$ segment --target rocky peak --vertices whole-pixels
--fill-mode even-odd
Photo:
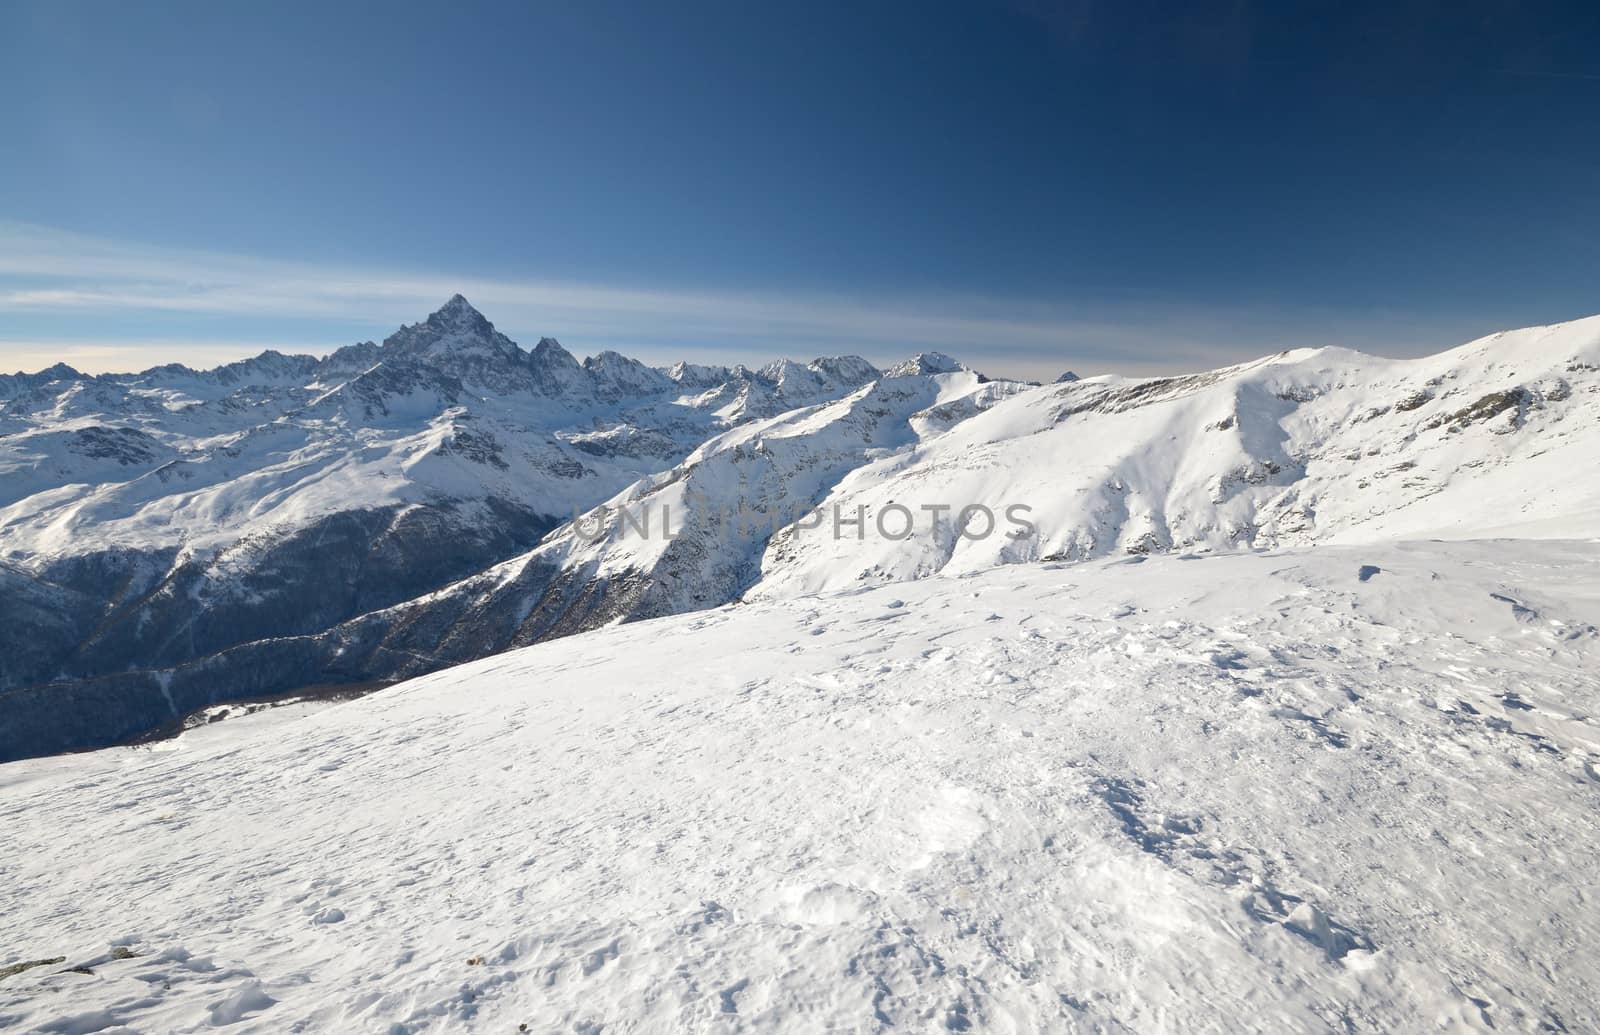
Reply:
[[[791,383],[798,379],[810,380],[811,371],[792,360],[786,359],[779,359],[762,367],[757,373],[758,377],[781,387],[787,383]]]
[[[521,351],[509,338],[495,330],[492,324],[461,295],[457,294],[421,323],[403,326],[384,341],[383,351],[388,354],[417,356],[448,366],[465,363],[475,366],[492,365],[520,357]]]
[[[726,367],[695,364],[680,361],[666,371],[667,377],[677,384],[688,387],[707,387],[723,383],[733,378],[733,372]]]
[[[607,398],[619,398],[626,395],[645,395],[661,392],[672,386],[670,380],[658,370],[616,352],[608,350],[587,358],[582,365],[601,396]]]
[[[79,372],[64,363],[59,363],[36,373],[19,372],[14,375],[0,374],[0,400],[9,399],[42,389],[51,384],[58,382],[90,381],[94,379]]]
[[[486,337],[494,334],[493,326],[462,294],[456,293],[442,307],[430,315],[425,322],[429,326],[441,332],[454,333],[468,333]]]
[[[574,356],[560,344],[557,339],[550,337],[542,337],[531,353],[531,360],[534,366],[565,369],[577,369],[580,365]]]
[[[861,385],[881,377],[881,372],[863,357],[852,355],[845,356],[819,357],[811,361],[808,367],[831,382],[841,385]]]
[[[885,372],[888,377],[943,374],[960,372],[969,369],[951,357],[941,352],[924,352],[916,355],[896,365]]]
[[[528,360],[535,387],[544,394],[557,398],[581,398],[592,395],[592,386],[587,373],[574,356],[554,338],[544,336],[532,351]]]

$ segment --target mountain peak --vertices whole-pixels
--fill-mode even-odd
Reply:
[[[940,352],[924,352],[916,355],[890,368],[885,374],[890,377],[943,374],[960,372],[968,369],[952,357]]]
[[[500,390],[512,390],[521,379],[523,355],[515,343],[495,329],[493,325],[460,294],[456,294],[443,306],[418,324],[406,325],[385,339],[377,357],[385,361],[396,358],[417,360],[443,373],[480,386]]]
[[[480,339],[494,343],[502,349],[511,348],[511,343],[496,332],[492,324],[462,294],[455,294],[442,306],[431,314],[421,323],[403,326],[385,341],[386,346],[395,345],[408,352],[420,352],[433,350],[442,343],[459,344],[461,339]]]
[[[53,379],[64,380],[72,380],[83,379],[85,375],[64,362],[58,362],[40,372],[41,376],[48,376]]]
[[[862,357],[853,355],[838,356],[819,357],[808,363],[808,368],[839,383],[863,384],[876,379],[883,373]]]
[[[487,333],[493,329],[487,319],[461,294],[457,292],[442,307],[430,315],[426,322],[436,328],[458,330],[471,329]]]
[[[541,338],[532,351],[532,356],[536,359],[541,359],[547,362],[559,362],[563,365],[577,365],[577,361],[568,350],[563,347],[558,340],[552,337],[545,336]]]
[[[602,398],[616,399],[628,395],[648,395],[666,390],[673,383],[664,373],[637,360],[608,349],[587,358],[581,365]]]
[[[669,379],[678,384],[691,387],[704,387],[722,383],[734,378],[734,373],[726,367],[696,364],[680,361],[664,372]]]
[[[592,378],[583,365],[553,337],[542,337],[529,356],[528,362],[535,386],[546,396],[572,401],[590,397],[593,391]]]

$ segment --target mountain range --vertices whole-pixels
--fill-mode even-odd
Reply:
[[[737,603],[976,572],[999,564],[1202,553],[1414,538],[1592,537],[1600,527],[1600,480],[1585,475],[1600,450],[1600,318],[1497,334],[1422,360],[1390,360],[1338,349],[1298,350],[1199,374],[1149,379],[1065,375],[1047,386],[988,378],[936,352],[880,370],[857,356],[734,367],[652,367],[610,351],[580,361],[549,337],[525,351],[458,295],[422,322],[320,358],[271,353],[203,372],[172,364],[131,375],[83,375],[65,366],[0,378],[0,760],[103,745],[145,733],[208,705],[316,687],[375,685],[598,626]],[[1026,517],[980,536],[972,525],[985,513]],[[890,512],[915,518],[904,535],[883,533]]]

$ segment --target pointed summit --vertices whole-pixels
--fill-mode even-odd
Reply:
[[[461,295],[457,294],[421,323],[403,326],[384,341],[377,358],[386,363],[401,359],[418,362],[438,373],[457,378],[461,383],[499,392],[515,390],[526,383],[525,355],[515,343],[495,329],[492,324]]]
[[[470,331],[485,335],[493,332],[492,324],[461,294],[457,292],[443,306],[428,317],[426,323],[432,327],[441,331]]]
[[[587,373],[574,356],[554,338],[542,337],[529,356],[528,362],[535,385],[541,392],[553,398],[580,399],[592,396],[592,383]]]

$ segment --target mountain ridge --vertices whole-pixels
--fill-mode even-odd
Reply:
[[[945,356],[927,353],[883,372],[853,357],[741,367],[647,367],[610,352],[580,363],[551,338],[527,352],[484,333],[462,301],[441,319],[403,328],[383,344],[340,349],[350,378],[310,389],[229,389],[196,406],[148,397],[149,385],[73,386],[30,423],[0,408],[0,465],[13,460],[0,501],[0,577],[14,586],[5,616],[29,638],[0,677],[0,711],[14,720],[0,757],[113,740],[227,697],[402,678],[554,636],[737,601],[839,591],[1020,563],[1433,536],[1572,535],[1600,527],[1600,488],[1563,475],[1600,457],[1600,318],[1502,333],[1418,360],[1386,360],[1343,349],[1294,350],[1215,370],[1164,378],[1091,377],[1041,386],[990,380]],[[805,510],[860,515],[869,528],[895,505],[919,518],[924,503],[945,508],[900,536],[817,536],[793,522]],[[70,461],[91,486],[29,485],[15,458],[29,443]],[[1027,505],[1031,529],[975,538],[966,524],[971,507],[1001,515]],[[618,534],[668,503],[687,531],[670,541]],[[522,377],[537,356],[550,376],[607,389],[546,398]],[[207,450],[189,453],[170,431],[185,422],[205,424]],[[447,373],[427,358],[465,333],[470,346]],[[731,525],[713,509],[738,505],[761,517],[750,529]],[[99,404],[124,407],[121,424],[92,417]],[[397,339],[410,351],[362,366]],[[241,435],[218,434],[224,416],[248,426]],[[62,709],[86,718],[77,730],[60,726]],[[580,536],[572,517],[604,534]]]
[[[458,294],[426,318],[376,342],[344,346],[319,359],[272,351],[200,372],[172,363],[131,375],[82,375],[62,365],[0,382],[0,564],[18,590],[0,602],[1,693],[35,685],[58,687],[126,672],[183,665],[256,640],[300,636],[432,590],[528,549],[567,517],[676,462],[707,439],[746,420],[840,395],[857,386],[814,375],[769,383],[757,371],[704,368],[691,391],[664,372],[609,351],[580,362],[550,337],[526,352]],[[830,367],[875,377],[878,371],[857,357],[840,357]]]
[[[856,355],[820,356],[804,363],[782,358],[757,367],[703,365],[681,360],[667,366],[652,366],[607,348],[580,360],[554,337],[542,336],[533,350],[524,350],[501,332],[464,295],[457,293],[419,323],[403,325],[380,343],[369,341],[339,347],[321,356],[268,348],[258,354],[200,369],[180,363],[165,363],[135,371],[86,374],[62,362],[40,370],[0,374],[0,403],[30,388],[43,387],[55,381],[79,381],[112,384],[161,375],[196,378],[233,386],[260,371],[267,373],[269,382],[310,372],[356,374],[369,364],[400,354],[415,355],[443,345],[447,355],[449,346],[480,341],[491,344],[507,358],[547,372],[553,369],[604,375],[620,367],[653,372],[674,383],[712,384],[718,381],[745,379],[777,380],[786,365],[834,372],[851,371],[844,377],[860,383],[882,373],[868,361]],[[553,384],[558,389],[567,387],[557,379]]]

